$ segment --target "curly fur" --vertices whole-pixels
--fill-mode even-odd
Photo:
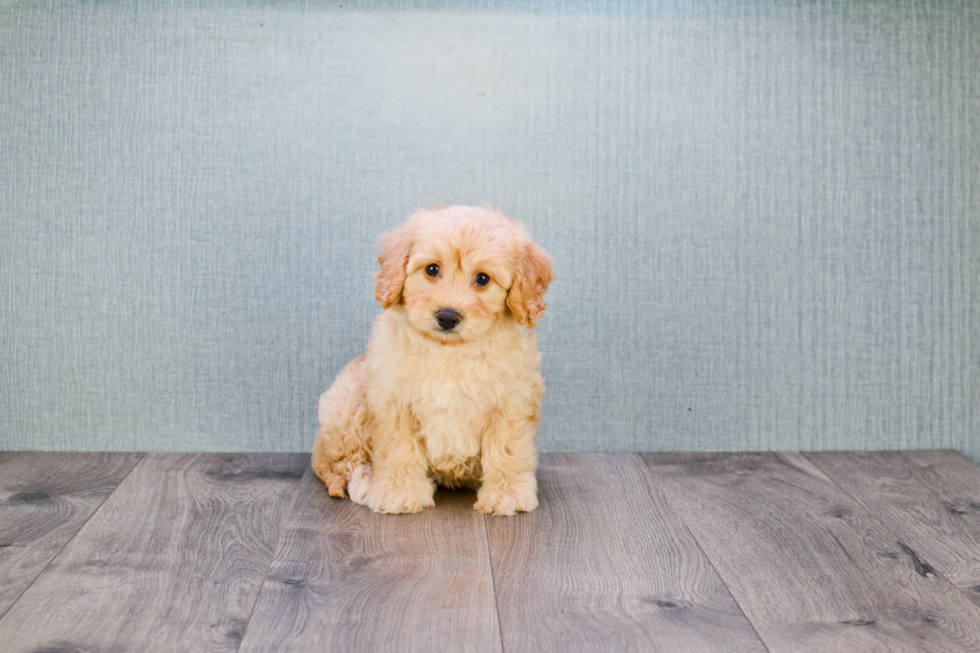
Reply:
[[[432,505],[435,486],[470,487],[479,491],[474,510],[503,516],[535,509],[537,456],[534,443],[544,389],[533,327],[545,311],[544,294],[553,277],[549,258],[531,240],[523,226],[488,208],[453,207],[417,211],[401,229],[384,237],[375,292],[385,311],[376,319],[366,354],[349,363],[319,400],[319,425],[313,452],[313,468],[333,497],[344,497],[383,513],[417,512]],[[448,332],[439,329],[434,312],[449,307],[463,316],[459,326]],[[479,271],[491,276],[486,288],[473,283]],[[437,278],[430,277],[424,269],[433,262],[441,267]]]

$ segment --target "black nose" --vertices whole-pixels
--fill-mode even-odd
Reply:
[[[449,331],[455,328],[460,322],[462,318],[460,314],[452,309],[442,308],[436,312],[435,317],[441,329],[445,331]]]

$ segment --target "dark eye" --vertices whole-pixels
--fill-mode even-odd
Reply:
[[[425,269],[426,274],[431,277],[437,277],[440,271],[440,267],[436,264],[428,264]]]
[[[475,280],[476,285],[481,286],[486,286],[490,281],[490,277],[486,274],[481,272],[476,275]]]

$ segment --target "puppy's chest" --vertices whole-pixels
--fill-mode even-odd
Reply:
[[[433,468],[450,474],[454,468],[469,467],[468,461],[479,456],[482,437],[489,425],[494,410],[499,406],[503,396],[504,386],[499,369],[488,363],[486,356],[456,354],[416,359],[409,380],[412,389],[412,409],[419,423],[420,433]]]
[[[500,362],[485,355],[450,352],[436,355],[415,355],[407,357],[403,371],[418,413],[452,413],[461,418],[486,414],[498,406],[503,395],[505,383]]]

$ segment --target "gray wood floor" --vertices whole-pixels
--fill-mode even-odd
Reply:
[[[472,511],[473,493],[439,493],[435,508],[417,516],[380,516],[350,502],[331,499],[309,468],[306,454],[0,453],[0,650],[8,652],[235,651],[768,651],[980,651],[980,467],[953,451],[896,452],[677,454],[570,454],[541,456],[539,510],[512,518],[487,518]]]

